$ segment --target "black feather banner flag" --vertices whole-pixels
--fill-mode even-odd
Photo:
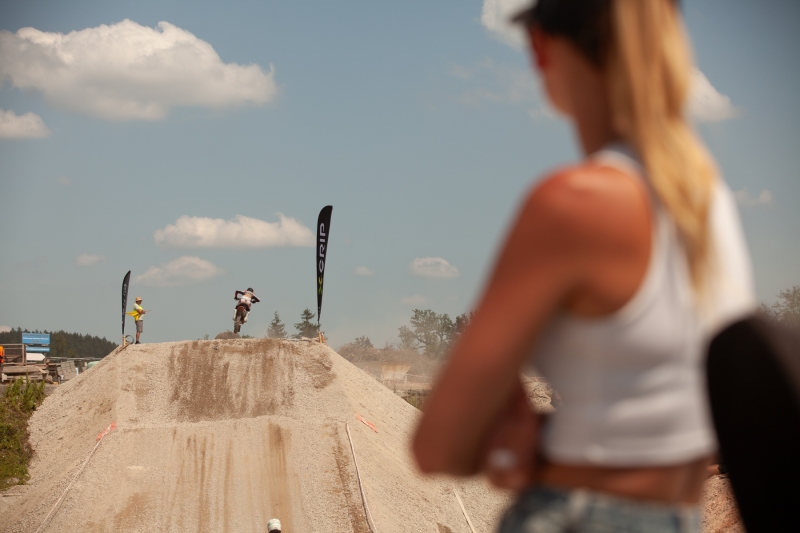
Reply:
[[[330,233],[330,224],[332,212],[332,206],[329,205],[324,207],[319,214],[317,226],[317,242],[316,263],[317,291],[318,309],[317,318],[319,324],[321,312],[323,293],[324,274]]]
[[[131,272],[132,271],[128,271],[123,280],[122,289],[122,334],[124,339],[124,333],[126,313],[127,301],[129,283]]]

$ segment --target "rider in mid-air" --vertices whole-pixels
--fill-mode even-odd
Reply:
[[[236,318],[236,309],[241,305],[245,306],[246,311],[245,315],[243,319],[242,323],[246,323],[249,315],[252,304],[260,302],[260,300],[254,295],[253,288],[249,288],[245,291],[241,291],[239,290],[235,291],[234,299],[239,300],[235,308],[234,317],[234,321]]]

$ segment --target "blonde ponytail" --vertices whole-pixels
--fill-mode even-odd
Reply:
[[[606,67],[612,111],[616,128],[639,152],[655,192],[674,220],[686,247],[691,277],[696,294],[702,293],[704,276],[708,268],[710,243],[708,218],[716,171],[712,160],[687,122],[684,113],[687,96],[693,73],[693,67],[689,47],[673,0],[612,0],[610,17],[611,31]]]

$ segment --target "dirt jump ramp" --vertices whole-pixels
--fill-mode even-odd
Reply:
[[[124,532],[265,532],[269,518],[279,517],[286,533],[331,532],[369,533],[345,425],[349,423],[363,485],[377,532],[470,533],[470,529],[453,494],[451,479],[423,477],[416,472],[408,449],[418,411],[323,344],[261,338],[257,340],[222,340],[136,345],[113,353],[92,369],[56,389],[31,418],[31,442],[35,450],[29,484],[11,490],[4,499],[0,532],[35,532],[45,522],[41,531]],[[509,495],[488,488],[481,480],[454,483],[477,532],[493,532]],[[96,436],[114,421],[118,426],[103,439],[89,463],[85,461],[96,444]],[[84,469],[49,520],[44,519],[84,465]],[[356,413],[374,425],[377,432],[356,419]]]

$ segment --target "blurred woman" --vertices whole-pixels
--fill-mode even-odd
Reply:
[[[519,491],[519,499],[503,520],[501,532],[699,531],[697,504],[709,459],[717,449],[704,392],[703,354],[712,333],[755,308],[751,268],[733,196],[716,171],[714,163],[687,122],[685,104],[694,69],[676,0],[541,0],[514,19],[525,26],[535,64],[552,105],[573,123],[585,160],[545,176],[524,199],[469,328],[462,334],[431,396],[412,445],[420,470],[464,476],[484,472],[494,484]],[[543,423],[531,410],[518,373],[531,361],[562,396],[560,408]]]

